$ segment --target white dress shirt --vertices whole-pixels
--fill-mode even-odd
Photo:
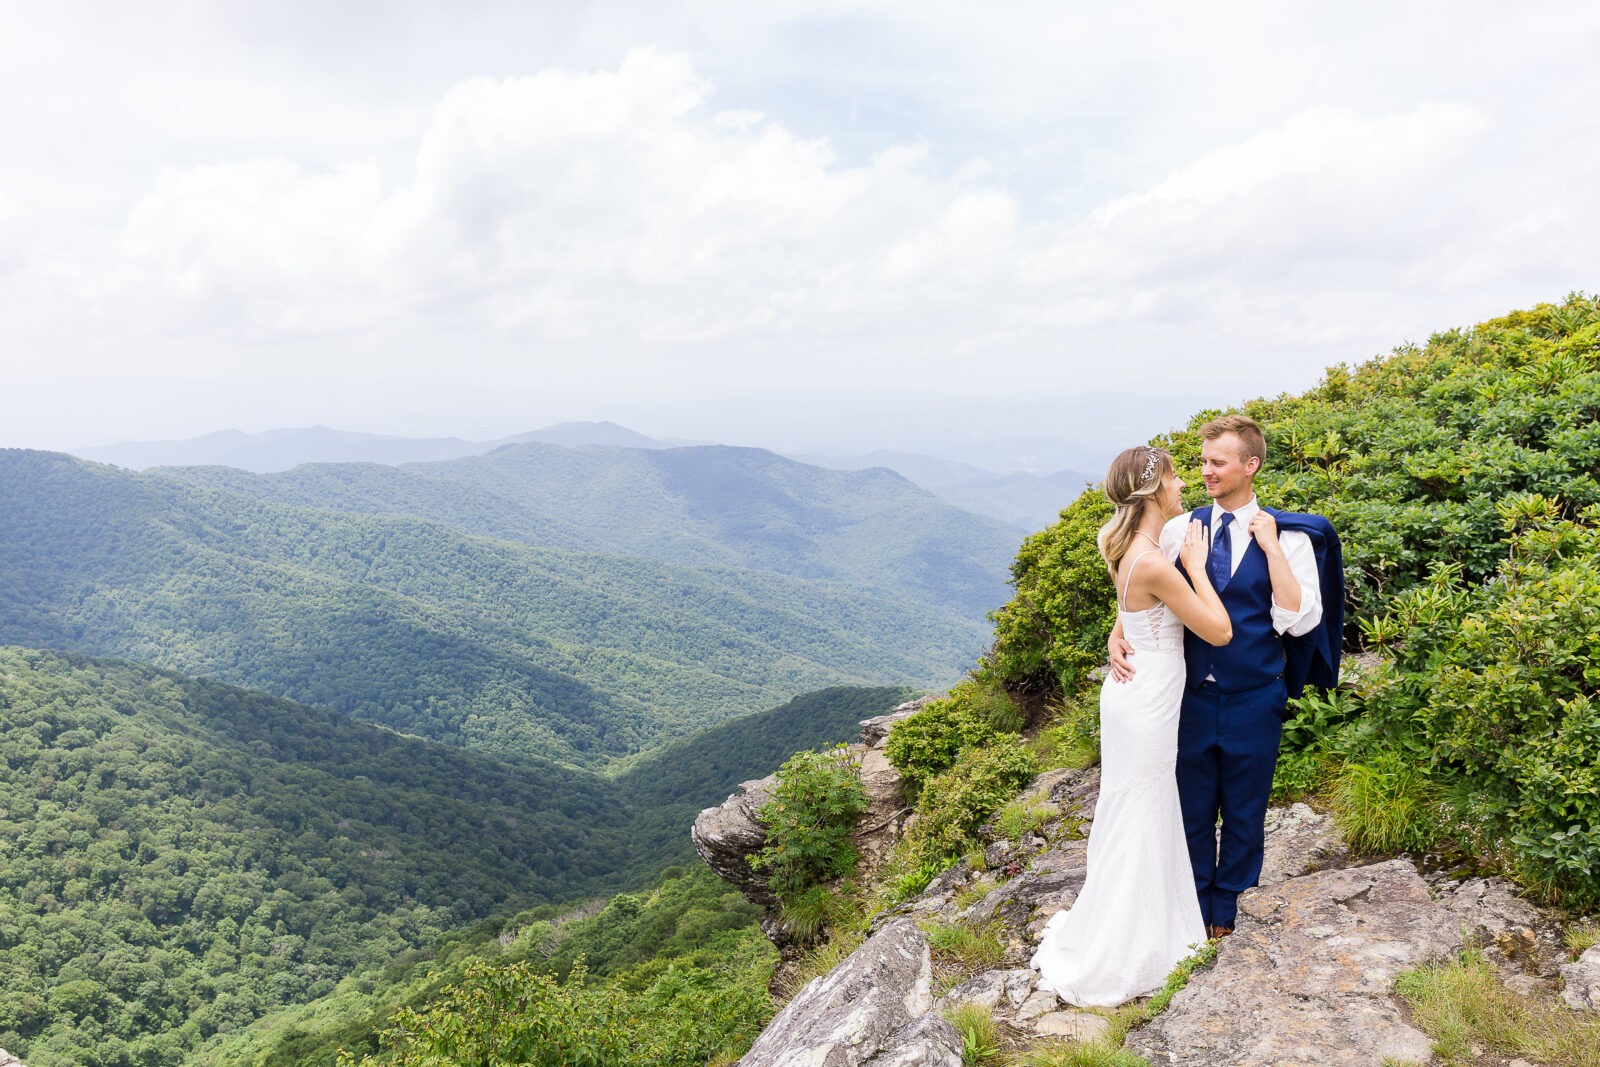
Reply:
[[[1299,636],[1309,632],[1320,623],[1322,616],[1319,580],[1314,550],[1307,534],[1297,530],[1279,530],[1278,539],[1292,572],[1300,587],[1300,610],[1290,611],[1281,607],[1274,596],[1271,607],[1274,628],[1278,633]],[[1246,532],[1251,521],[1261,508],[1253,495],[1249,501],[1235,510],[1231,536],[1231,574],[1236,572],[1252,538]],[[1162,529],[1161,548],[1169,561],[1176,563],[1188,524],[1193,518],[1193,512],[1186,512],[1169,520]],[[1211,519],[1211,535],[1214,539],[1221,526],[1222,507],[1213,505]]]

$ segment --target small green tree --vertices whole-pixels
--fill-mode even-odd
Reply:
[[[847,746],[841,745],[828,750],[799,752],[789,759],[779,771],[771,799],[756,812],[767,831],[767,845],[752,860],[752,867],[765,872],[773,892],[782,900],[792,899],[814,885],[852,873],[859,857],[850,839],[859,817],[867,808],[867,799],[860,780],[860,767]]]
[[[337,1061],[343,1067],[376,1067],[379,1063],[401,1067],[496,1067],[501,1064],[525,1064],[531,1067],[605,1067],[628,1060],[631,1042],[625,995],[613,988],[586,989],[582,968],[576,970],[565,985],[523,963],[497,966],[475,961],[467,967],[460,981],[447,987],[436,1001],[420,1009],[402,1008],[382,1036],[392,1053],[381,1060],[341,1053]]]

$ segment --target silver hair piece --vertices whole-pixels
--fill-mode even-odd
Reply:
[[[1151,479],[1157,465],[1159,452],[1155,449],[1150,447],[1148,457],[1138,484],[1142,486]]]

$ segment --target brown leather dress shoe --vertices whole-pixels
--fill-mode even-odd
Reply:
[[[1215,940],[1231,935],[1234,929],[1232,926],[1216,925],[1211,925],[1206,928],[1208,938]]]

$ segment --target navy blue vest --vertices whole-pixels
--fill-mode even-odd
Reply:
[[[1282,639],[1274,628],[1272,617],[1272,585],[1266,557],[1252,539],[1247,545],[1237,570],[1219,595],[1232,622],[1233,636],[1229,644],[1221,647],[1212,646],[1186,629],[1184,637],[1187,683],[1191,688],[1199,685],[1210,675],[1223,692],[1243,692],[1265,685],[1282,675],[1286,663]],[[1191,514],[1209,526],[1213,506],[1202,506]],[[1233,536],[1239,536],[1244,532],[1234,529]]]

